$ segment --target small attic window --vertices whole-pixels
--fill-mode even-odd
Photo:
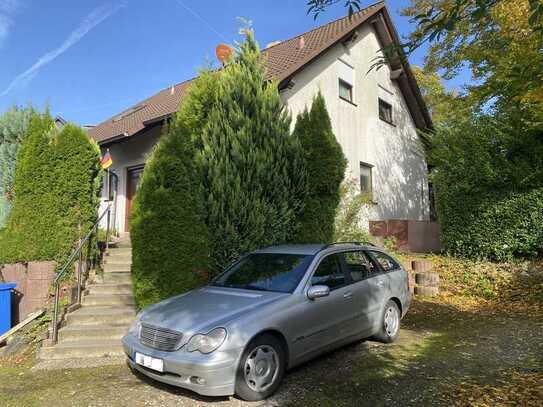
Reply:
[[[129,116],[146,107],[146,104],[141,104],[130,108],[126,110],[120,114],[118,116],[114,117],[112,121],[115,122],[119,121]]]

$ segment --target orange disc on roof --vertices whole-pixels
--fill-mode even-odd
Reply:
[[[230,57],[232,54],[232,49],[229,45],[225,44],[219,44],[216,48],[216,55],[219,61],[224,64]]]

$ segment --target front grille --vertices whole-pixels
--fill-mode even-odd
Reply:
[[[151,348],[163,351],[172,351],[177,350],[183,336],[182,333],[176,331],[158,327],[142,323],[140,333],[140,341],[142,344]]]

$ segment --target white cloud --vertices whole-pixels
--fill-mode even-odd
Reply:
[[[14,16],[23,8],[23,4],[21,0],[0,0],[0,49],[4,43],[7,39],[11,30],[14,25]]]
[[[13,24],[12,20],[5,15],[1,14],[0,15],[0,48],[4,42],[7,38],[9,34],[10,29]]]
[[[81,23],[77,29],[70,33],[60,46],[48,52],[42,56],[29,68],[15,77],[7,87],[0,95],[0,97],[5,95],[17,87],[27,85],[38,72],[41,68],[54,60],[80,41],[87,33],[106,19],[125,6],[125,2],[118,4],[107,4],[97,8],[90,13]]]
[[[18,11],[22,6],[22,2],[19,0],[0,0],[0,12],[10,14],[12,14]]]

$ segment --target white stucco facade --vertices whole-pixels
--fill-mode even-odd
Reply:
[[[373,205],[365,211],[368,220],[429,220],[429,208],[427,167],[417,131],[399,87],[390,77],[390,70],[386,65],[378,70],[369,70],[381,47],[377,37],[370,24],[359,27],[356,39],[346,44],[338,43],[307,65],[292,78],[292,87],[283,90],[280,95],[293,116],[293,128],[297,114],[310,105],[315,95],[320,91],[325,98],[335,135],[342,147],[348,162],[347,177],[355,178],[357,186],[360,174],[360,163],[371,165]],[[144,164],[160,136],[161,126],[156,126],[121,142],[113,144],[109,147],[113,160],[112,170],[118,177],[115,224],[118,231],[126,230],[125,218],[127,183],[127,174],[130,169]],[[353,83],[353,104],[339,97],[339,80],[340,76]],[[379,97],[393,107],[393,124],[379,119],[378,101]],[[104,190],[103,201],[107,198]]]
[[[121,143],[112,144],[108,147],[113,161],[113,165],[109,168],[110,172],[116,175],[117,183],[116,188],[112,181],[112,187],[116,192],[115,205],[111,215],[111,220],[116,230],[122,232],[126,231],[126,223],[127,181],[128,170],[143,166],[147,160],[159,138],[161,133],[161,126],[157,126],[150,129],[137,137],[133,137]],[[107,194],[107,184],[105,181],[102,193],[101,206],[101,212],[106,208]],[[105,218],[101,223],[102,228],[106,226]],[[105,149],[101,148],[103,154]]]
[[[296,115],[311,105],[312,99],[320,91],[325,98],[334,133],[341,146],[348,161],[347,177],[353,177],[358,181],[360,174],[360,163],[372,165],[372,195],[374,203],[368,212],[369,220],[403,219],[416,220],[429,220],[429,203],[427,166],[416,128],[398,85],[390,76],[389,66],[369,70],[381,47],[371,26],[365,25],[358,29],[358,37],[344,45],[339,43],[332,47],[293,77],[293,86],[283,91],[282,96],[295,121]],[[339,79],[346,76],[346,66],[352,68],[353,104],[339,97]],[[379,119],[378,105],[379,97],[389,103],[393,109],[393,125]]]

